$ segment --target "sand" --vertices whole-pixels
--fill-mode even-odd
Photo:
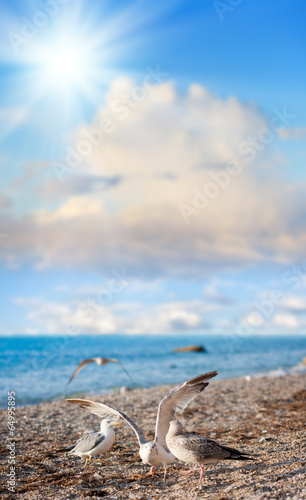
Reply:
[[[0,452],[2,485],[0,489],[1,498],[58,500],[65,499],[198,499],[224,500],[237,499],[306,499],[306,446],[305,442],[306,416],[306,374],[274,378],[231,379],[223,381],[213,380],[207,389],[191,403],[181,419],[188,432],[195,432],[254,455],[257,459],[251,462],[225,461],[207,467],[202,487],[198,486],[199,472],[194,473],[185,478],[179,475],[179,469],[187,470],[188,466],[178,461],[170,467],[167,481],[162,481],[162,473],[153,478],[145,475],[149,469],[139,458],[136,437],[130,428],[122,421],[113,447],[104,457],[105,463],[93,461],[84,469],[82,460],[57,451],[74,443],[87,429],[99,429],[99,418],[62,401],[16,408],[15,454],[16,462],[14,472],[17,484],[13,493],[8,490],[10,469],[8,441],[7,412],[1,409],[1,448]],[[163,386],[149,389],[136,389],[125,394],[115,393],[105,397],[99,395],[89,398],[109,404],[127,413],[142,427],[148,439],[153,439],[157,405],[170,387]]]

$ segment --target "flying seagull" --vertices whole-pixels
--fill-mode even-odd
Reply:
[[[180,460],[189,463],[200,465],[200,477],[199,484],[201,484],[204,470],[204,465],[207,464],[215,463],[221,460],[255,460],[249,457],[244,453],[236,449],[221,445],[215,441],[199,435],[191,434],[185,432],[182,424],[177,419],[170,422],[169,430],[166,437],[166,442],[169,449],[174,456]],[[180,472],[184,475],[187,475],[194,471],[194,470]]]
[[[91,458],[106,452],[110,450],[114,442],[115,438],[115,433],[113,427],[120,425],[119,423],[110,419],[102,419],[100,426],[100,432],[93,432],[84,434],[68,452],[68,455],[75,455],[81,457],[86,457],[86,459],[84,467],[86,467],[88,460],[91,460]]]
[[[139,444],[139,455],[145,464],[152,465],[149,474],[155,475],[155,467],[161,466],[164,467],[164,479],[166,479],[168,465],[174,462],[175,457],[169,449],[166,443],[166,435],[168,431],[170,422],[176,413],[183,413],[188,404],[200,393],[208,386],[208,380],[216,376],[218,372],[214,371],[199,376],[185,382],[181,385],[174,388],[160,401],[157,415],[154,441],[147,442],[142,431],[132,419],[122,412],[106,405],[102,403],[79,399],[66,399],[67,403],[77,404],[81,407],[99,416],[104,418],[108,417],[116,421],[122,418],[131,426],[137,437]]]
[[[117,359],[113,358],[93,357],[95,358],[92,358],[84,359],[78,366],[70,378],[68,382],[68,385],[82,368],[86,365],[94,362],[98,364],[100,366],[104,365],[110,362],[112,362],[120,365],[123,370],[128,376],[133,383],[134,383],[133,379],[132,378],[128,372],[124,367]]]

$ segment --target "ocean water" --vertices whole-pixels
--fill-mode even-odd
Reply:
[[[122,386],[139,387],[147,387],[166,384],[177,384],[207,371],[215,370],[219,372],[218,379],[237,377],[249,375],[256,376],[265,375],[269,376],[306,371],[306,366],[302,361],[306,354],[306,336],[250,336],[246,337],[213,335],[192,335],[155,336],[147,335],[114,335],[62,337],[47,336],[9,337],[0,339],[0,380],[1,390],[0,407],[7,407],[7,391],[16,391],[16,405],[36,404],[43,401],[61,399],[68,396],[81,396],[85,394],[105,394]],[[133,384],[119,365],[112,363],[102,366],[93,363],[84,367],[70,384],[67,383],[79,362],[85,358],[98,356],[118,358],[132,376],[135,382]],[[185,352],[174,354],[173,349],[188,345],[202,345],[207,349],[206,353]]]

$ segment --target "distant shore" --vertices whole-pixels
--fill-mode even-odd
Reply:
[[[166,482],[162,482],[162,475],[152,478],[145,476],[149,468],[142,463],[138,455],[138,447],[135,435],[126,424],[121,422],[113,449],[104,457],[107,463],[93,462],[84,470],[82,460],[55,451],[72,445],[87,429],[99,429],[99,418],[84,411],[60,401],[16,408],[16,421],[13,440],[9,435],[7,411],[1,410],[0,428],[2,436],[7,437],[1,441],[0,462],[2,466],[2,484],[0,492],[8,498],[55,500],[104,498],[115,499],[184,499],[208,498],[212,500],[223,499],[306,499],[305,475],[306,469],[305,431],[306,425],[306,374],[267,378],[213,380],[203,394],[195,399],[180,419],[188,431],[198,433],[256,456],[256,462],[221,462],[215,466],[207,466],[202,489],[197,485],[199,476],[197,472],[182,480],[177,471],[186,468],[186,464],[177,461],[169,469],[169,476]],[[153,439],[157,407],[160,400],[171,387],[163,386],[146,389],[138,389],[122,394],[97,395],[89,398],[101,401],[125,412],[139,424],[148,439]],[[13,466],[16,482],[12,492],[8,487]],[[15,464],[11,466],[9,459],[13,445]]]

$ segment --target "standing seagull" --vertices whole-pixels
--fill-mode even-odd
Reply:
[[[110,419],[102,419],[100,426],[100,432],[95,432],[87,433],[77,441],[75,445],[72,449],[68,451],[68,455],[75,455],[81,457],[86,457],[86,459],[84,467],[86,467],[88,460],[91,460],[91,458],[103,453],[109,451],[113,444],[115,439],[115,433],[113,427],[120,425],[119,423],[114,421]]]
[[[199,465],[201,470],[199,484],[201,484],[204,470],[204,465],[218,462],[220,460],[225,460],[229,459],[236,460],[254,460],[244,453],[232,448],[224,446],[210,439],[198,435],[190,434],[185,432],[182,424],[177,419],[170,422],[169,430],[166,437],[166,442],[168,447],[175,457],[187,463],[191,463]],[[185,472],[181,472],[182,475],[187,475],[194,471],[192,470]]]
[[[104,404],[80,399],[66,399],[67,403],[77,404],[81,407],[101,417],[109,417],[116,421],[121,417],[131,426],[137,437],[139,444],[139,455],[145,464],[152,465],[149,474],[155,475],[155,467],[160,466],[164,467],[164,481],[166,478],[168,465],[174,462],[175,457],[169,449],[166,443],[166,435],[168,431],[170,422],[176,413],[183,413],[188,404],[200,393],[208,386],[208,380],[216,376],[218,372],[214,371],[199,376],[187,381],[171,390],[160,402],[158,409],[155,432],[155,439],[151,442],[147,442],[141,430],[134,421],[121,411],[112,408]]]
[[[93,362],[97,363],[100,366],[104,365],[110,362],[112,362],[120,365],[123,370],[128,376],[133,383],[134,383],[133,379],[132,378],[128,372],[124,367],[117,359],[113,358],[94,357],[96,358],[91,358],[85,359],[80,363],[72,375],[68,382],[68,384],[69,384],[81,369],[86,365]]]

